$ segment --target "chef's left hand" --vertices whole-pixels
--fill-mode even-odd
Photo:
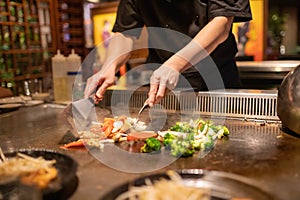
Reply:
[[[158,103],[164,96],[167,92],[167,90],[171,90],[175,88],[178,82],[180,72],[170,67],[168,67],[164,65],[163,65],[154,71],[150,79],[150,89],[148,94],[148,98],[146,101],[149,105],[152,108],[153,104]]]

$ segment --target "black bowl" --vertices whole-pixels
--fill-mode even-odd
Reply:
[[[58,169],[58,174],[57,178],[49,183],[48,187],[41,190],[44,199],[65,199],[69,197],[76,189],[78,184],[78,180],[76,175],[77,167],[77,162],[70,157],[66,155],[50,150],[38,149],[23,149],[17,151],[5,153],[6,158],[17,156],[15,155],[19,152],[28,155],[32,157],[42,157],[47,160],[57,160],[54,166]],[[11,186],[19,185],[15,183],[17,181],[11,181],[13,182],[6,183],[0,187],[0,192],[2,187],[6,189],[9,184],[11,189]]]

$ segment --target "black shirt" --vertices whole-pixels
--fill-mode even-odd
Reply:
[[[218,0],[120,0],[117,13],[117,18],[113,28],[113,32],[120,32],[138,37],[142,27],[159,27],[165,29],[148,28],[148,35],[149,53],[148,62],[161,64],[176,52],[182,48],[213,18],[219,16],[234,16],[234,22],[242,22],[251,20],[251,12],[248,0],[226,0],[222,1]],[[237,68],[235,62],[235,56],[237,52],[237,48],[235,39],[232,32],[227,39],[221,44],[210,54],[211,58],[204,59],[199,65],[195,66],[198,71],[193,67],[183,72],[184,76],[195,90],[203,90],[207,89],[207,76],[212,76],[208,79],[214,78],[214,73],[210,72],[211,70],[208,65],[215,64],[218,68],[220,74],[223,80],[225,88],[236,88],[240,86]],[[210,86],[209,89],[214,89],[221,86]]]

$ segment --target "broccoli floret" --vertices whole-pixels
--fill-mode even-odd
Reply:
[[[225,136],[229,135],[229,131],[227,127],[226,126],[218,125],[217,126],[213,125],[212,127],[211,125],[212,130],[217,133],[218,131],[223,130],[224,131],[223,134]]]
[[[229,131],[227,127],[225,126],[220,125],[216,126],[211,126],[211,128],[216,134],[215,138],[216,136],[219,140],[220,139],[225,136],[228,136],[229,135]]]
[[[164,146],[169,147],[170,147],[170,146],[172,143],[175,138],[176,140],[176,136],[172,135],[174,134],[167,133],[164,135],[163,142]]]
[[[170,127],[171,132],[172,131],[181,132],[187,133],[191,133],[195,132],[195,128],[190,125],[189,123],[185,122],[177,122],[174,126]]]
[[[148,153],[156,151],[159,151],[161,148],[161,144],[159,140],[155,138],[148,138],[145,140],[145,144],[140,148],[140,151],[144,153]]]
[[[195,152],[194,150],[188,141],[177,141],[171,145],[171,155],[172,155],[176,157],[181,157],[179,156],[186,157],[191,156]]]
[[[201,150],[201,145],[203,141],[204,140],[198,139],[193,141],[192,140],[192,145],[194,150],[197,151]]]
[[[225,126],[223,126],[224,133],[223,134],[224,136],[228,136],[230,133],[227,127]]]
[[[178,157],[179,156],[191,156],[196,151],[206,151],[210,150],[214,147],[216,139],[220,139],[224,137],[229,135],[229,131],[227,127],[223,125],[216,125],[211,121],[206,121],[199,119],[195,121],[185,122],[178,122],[169,129],[172,131],[187,133],[184,137],[180,136],[175,136],[170,134],[166,134],[164,138],[164,145],[169,148],[171,148],[171,155]]]
[[[193,138],[193,134],[188,134],[188,136],[184,138],[182,137],[176,139],[172,142],[171,147],[171,155],[175,156],[176,157],[181,157],[179,156],[186,157],[191,156],[193,155],[195,151],[192,144]]]
[[[186,149],[185,152],[180,156],[184,157],[188,157],[193,155],[195,151],[193,150],[195,149]]]
[[[201,149],[205,151],[212,149],[214,146],[214,141],[211,135],[208,135],[204,140],[202,144],[201,142]]]

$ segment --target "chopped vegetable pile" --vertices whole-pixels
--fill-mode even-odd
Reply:
[[[206,151],[210,150],[214,147],[215,141],[229,135],[229,131],[227,127],[222,125],[215,125],[210,121],[205,121],[201,119],[196,120],[192,120],[189,122],[177,122],[174,126],[170,127],[168,131],[161,132],[160,136],[162,137],[162,141],[165,148],[170,149],[172,155],[178,157],[183,156],[181,157],[186,157],[191,156],[197,151]]]
[[[149,153],[153,152],[158,151],[161,149],[161,145],[160,141],[155,138],[147,138],[145,141],[144,147],[143,145],[140,150],[140,151],[144,153]]]
[[[86,145],[99,147],[100,145],[99,141],[114,142],[122,142],[128,140],[128,134],[133,130],[133,125],[140,130],[144,130],[146,128],[145,123],[140,121],[136,123],[137,120],[138,119],[124,116],[117,116],[113,118],[108,117],[104,118],[103,122],[94,122],[91,126],[89,131],[80,131],[79,133],[80,139],[76,141],[71,142],[60,147],[63,148],[83,147]]]
[[[192,156],[195,152],[200,151],[204,152],[212,149],[217,140],[229,135],[229,131],[227,127],[223,125],[216,125],[211,121],[205,121],[201,118],[196,120],[191,120],[188,122],[178,122],[169,128],[169,130],[159,132],[152,137],[145,139],[144,144],[140,149],[141,153],[159,152],[163,148],[166,150],[170,150],[170,155],[177,157],[185,157]],[[65,148],[84,146],[84,144],[92,146],[99,146],[102,141],[118,142],[131,141],[130,133],[136,119],[122,116],[104,119],[103,123],[94,123],[87,135],[86,132],[82,132],[79,140],[70,143],[63,146]],[[141,122],[140,126],[144,128],[145,124]]]

